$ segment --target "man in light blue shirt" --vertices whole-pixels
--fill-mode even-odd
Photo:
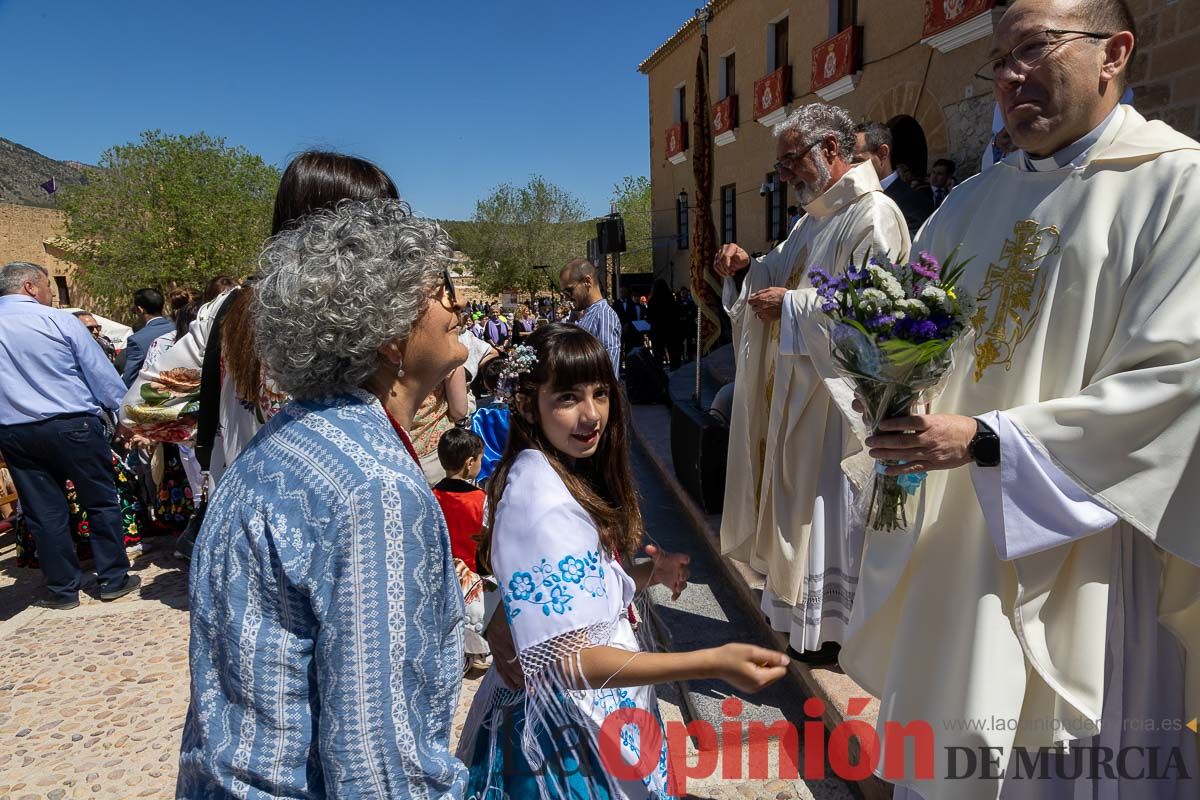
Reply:
[[[0,386],[0,450],[12,476],[30,532],[35,540],[50,597],[37,605],[61,610],[77,607],[82,574],[68,527],[69,511],[63,488],[70,479],[87,514],[101,600],[111,600],[137,589],[141,578],[128,572],[130,566],[124,547],[121,512],[113,476],[112,457],[101,414],[118,410],[125,391],[123,382],[84,325],[70,313],[50,308],[51,294],[48,271],[36,264],[16,261],[0,267],[0,362],[6,366]]]
[[[615,310],[605,301],[599,287],[596,269],[586,258],[575,258],[560,271],[560,285],[564,299],[573,301],[578,312],[576,325],[586,330],[598,339],[609,353],[615,375],[620,379],[621,347],[621,322]]]

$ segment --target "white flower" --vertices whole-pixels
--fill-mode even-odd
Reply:
[[[866,288],[860,294],[860,301],[858,307],[860,310],[870,312],[885,312],[890,310],[891,306],[891,302],[885,293],[879,289],[871,288]]]
[[[932,307],[939,308],[946,308],[948,299],[945,291],[935,286],[930,285],[925,287],[920,294],[920,298]]]
[[[928,307],[922,301],[915,299],[907,299],[898,301],[895,305],[897,309],[909,315],[916,317],[927,317],[930,312]]]
[[[870,265],[868,269],[872,279],[873,283],[881,289],[893,300],[899,300],[905,298],[905,293],[901,285],[897,279],[886,270],[876,265]]]

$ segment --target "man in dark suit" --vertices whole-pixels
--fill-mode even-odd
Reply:
[[[127,387],[133,383],[140,371],[151,343],[157,338],[174,330],[174,323],[162,316],[164,300],[161,292],[152,288],[141,288],[134,293],[131,311],[142,318],[143,326],[128,338],[126,345],[126,354],[122,378]]]
[[[952,189],[956,164],[951,160],[943,158],[935,161],[930,173],[930,185],[929,192],[935,209],[940,206]]]
[[[619,300],[613,303],[613,307],[616,312],[621,325],[621,333],[623,353],[627,353],[642,342],[643,334],[634,327],[633,323],[644,321],[646,309],[633,299],[628,286],[622,285],[619,289]]]
[[[915,237],[917,231],[934,210],[931,195],[913,190],[907,182],[900,178],[891,161],[892,136],[888,127],[880,123],[871,122],[858,125],[856,129],[856,147],[854,155],[854,163],[870,160],[874,166],[885,194],[895,202],[904,215],[911,236]]]

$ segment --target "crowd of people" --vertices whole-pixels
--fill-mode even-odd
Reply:
[[[133,590],[140,582],[136,574],[118,588],[109,587],[110,562],[122,564],[117,548],[140,553],[144,536],[177,535],[187,528],[202,490],[200,471],[190,448],[169,440],[150,439],[115,424],[117,386],[132,384],[141,370],[153,368],[195,317],[200,293],[175,289],[167,299],[155,288],[142,288],[133,294],[129,312],[139,323],[119,348],[105,335],[103,325],[88,311],[54,314],[33,306],[52,296],[47,272],[40,265],[18,262],[4,266],[3,280],[7,322],[5,349],[15,367],[38,359],[41,369],[21,367],[6,379],[6,417],[20,439],[12,442],[2,462],[21,499],[4,525],[16,530],[16,566],[44,570],[50,595],[37,603],[50,608],[74,608],[82,582],[81,564],[95,560],[102,599],[114,599]],[[73,476],[67,465],[90,461],[95,441],[79,432],[64,438],[81,444],[51,455],[48,449],[62,449],[64,443],[50,434],[62,420],[75,420],[79,430],[103,409],[107,445],[101,457],[107,469]],[[35,443],[40,442],[48,451],[41,454]]]
[[[642,348],[651,354],[655,363],[666,369],[677,369],[694,357],[695,328],[698,309],[687,286],[673,291],[664,279],[655,279],[648,294],[636,296],[627,283],[621,285],[616,299],[606,302],[616,314],[622,360],[635,349]],[[538,297],[515,303],[512,309],[505,309],[499,301],[473,301],[467,304],[463,318],[462,328],[502,352],[521,343],[534,330],[554,322],[575,323],[582,318],[593,303],[604,299],[598,279],[595,283],[596,299],[584,294],[578,301],[574,296],[575,283],[566,283],[561,299]]]
[[[170,446],[195,467],[197,508],[175,546],[190,561],[191,701],[183,733],[177,793],[181,797],[218,797],[255,790],[273,798],[324,791],[341,796],[544,795],[606,791],[646,797],[666,792],[665,749],[647,779],[614,783],[599,760],[599,728],[608,712],[634,705],[656,716],[655,683],[689,677],[718,678],[751,692],[783,676],[786,658],[739,643],[694,653],[653,653],[635,607],[634,592],[661,583],[677,595],[686,586],[689,558],[646,545],[628,461],[625,410],[621,400],[622,324],[601,293],[596,267],[580,257],[561,268],[562,317],[540,324],[521,313],[512,325],[488,308],[483,339],[455,295],[449,239],[435,222],[413,216],[387,176],[370,161],[311,151],[289,163],[277,193],[272,233],[252,276],[214,281],[202,303],[187,303],[168,321],[161,292],[140,289],[130,310],[140,323],[130,342],[106,350],[93,319],[50,308],[50,278],[42,267],[22,262],[3,266],[0,344],[24,380],[3,384],[0,444],[17,487],[50,594],[41,604],[65,612],[76,606],[84,574],[70,551],[64,488],[70,479],[90,520],[100,599],[115,599],[138,589],[122,539],[109,446],[128,446],[150,464],[152,448]],[[488,669],[456,758],[449,750],[449,728],[465,669]],[[588,772],[550,775],[533,767],[552,755],[592,764]],[[635,736],[619,757],[639,761]]]
[[[284,169],[261,259],[242,280],[216,279],[200,297],[139,289],[129,309],[139,328],[122,347],[107,346],[96,316],[53,309],[47,270],[22,261],[0,267],[0,349],[10,365],[0,386],[0,448],[20,498],[26,546],[45,572],[48,609],[74,609],[84,578],[78,546],[84,522],[102,601],[137,590],[127,551],[130,510],[178,532],[177,550],[190,560],[191,698],[182,736],[177,797],[669,797],[668,761],[654,685],[714,678],[751,693],[783,677],[791,659],[840,666],[880,700],[879,725],[934,725],[934,769],[916,769],[917,752],[879,754],[903,799],[1091,797],[1096,777],[1054,769],[1045,780],[1011,780],[1014,748],[1044,751],[1061,761],[1084,749],[1157,751],[1197,775],[1197,744],[1185,727],[1128,725],[1129,720],[1183,720],[1200,680],[1200,553],[1191,529],[1199,496],[1192,452],[1200,432],[1200,322],[1189,301],[1200,260],[1194,226],[1200,144],[1120,103],[1136,38],[1123,1],[1018,0],[998,22],[988,65],[1013,151],[981,175],[953,187],[953,163],[937,163],[927,191],[905,179],[885,128],[819,102],[798,107],[774,129],[778,174],[794,187],[802,212],[777,248],[757,258],[730,242],[716,256],[736,357],[721,548],[764,575],[763,614],[791,643],[789,655],[738,642],[696,652],[657,652],[637,606],[640,591],[657,583],[677,598],[689,579],[689,558],[647,541],[629,461],[622,369],[637,347],[668,367],[684,363],[696,305],[659,280],[644,303],[627,289],[606,301],[596,265],[576,257],[559,270],[561,296],[520,305],[510,317],[498,303],[463,305],[455,292],[452,243],[436,222],[415,216],[385,172],[366,160],[313,150]],[[977,293],[976,334],[933,406],[865,429],[860,402],[839,378],[808,271],[868,264],[871,253],[902,261],[919,253],[966,258],[961,291]],[[869,530],[861,507],[877,473],[917,476],[918,513],[903,531]],[[1184,797],[1179,779],[1152,783],[1107,769],[1101,788],[1119,797]],[[1000,759],[966,784],[949,779],[948,754],[984,745]],[[487,669],[453,754],[449,734],[465,670]],[[601,732],[610,714],[633,709],[617,739]]]

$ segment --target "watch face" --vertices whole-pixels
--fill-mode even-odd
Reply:
[[[971,446],[971,455],[979,466],[996,466],[1000,460],[1000,447],[999,438],[993,434],[983,434],[976,437]]]

